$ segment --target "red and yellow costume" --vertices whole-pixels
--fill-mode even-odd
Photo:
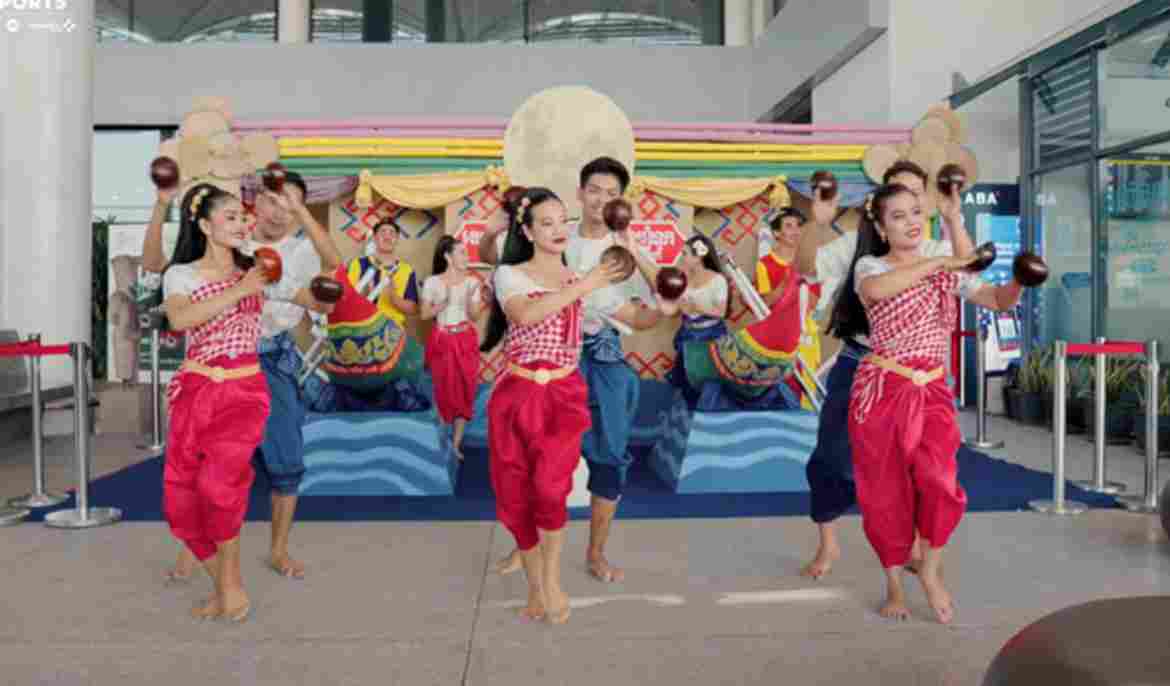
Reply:
[[[809,283],[801,277],[796,279],[795,286],[806,285],[810,296],[801,324],[801,335],[798,353],[806,368],[802,375],[809,389],[815,387],[814,373],[821,366],[821,352],[819,328],[813,315],[822,292],[821,283]],[[761,296],[766,296],[777,288],[787,287],[794,269],[790,262],[782,259],[770,252],[756,264],[756,289]],[[808,397],[802,395],[802,407],[810,410],[814,407]],[[801,395],[802,389],[797,383],[793,390]]]
[[[962,518],[968,497],[958,483],[956,455],[961,439],[953,399],[946,384],[944,366],[957,305],[955,296],[979,284],[976,278],[949,272],[936,272],[896,296],[866,306],[872,352],[861,361],[852,386],[849,426],[858,503],[862,514],[865,533],[885,569],[908,563],[916,529],[933,548],[944,546]],[[890,269],[874,257],[865,257],[858,261],[856,282]]]
[[[269,389],[258,363],[257,346],[261,331],[262,296],[255,295],[245,298],[207,322],[186,331],[186,359],[168,387],[168,433],[164,475],[164,513],[175,536],[184,542],[200,561],[213,557],[219,544],[238,537],[247,509],[249,491],[254,478],[252,457],[262,440],[270,407]],[[200,285],[189,294],[193,303],[210,299],[233,287],[243,276],[242,272],[231,279]]]
[[[534,324],[518,325],[510,322],[504,341],[505,370],[497,380],[488,404],[488,435],[492,486],[496,496],[498,517],[514,536],[519,550],[529,550],[539,542],[538,530],[561,530],[567,519],[566,500],[572,489],[572,476],[581,454],[582,436],[591,426],[586,384],[578,369],[583,340],[581,300]],[[500,266],[495,275],[495,291],[501,303],[517,296],[535,299],[548,294],[516,267]]]

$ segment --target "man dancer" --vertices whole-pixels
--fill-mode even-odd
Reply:
[[[305,565],[288,554],[288,543],[297,502],[298,489],[305,470],[302,430],[306,414],[305,402],[296,380],[304,361],[289,332],[303,320],[306,306],[325,313],[330,308],[308,301],[287,302],[270,298],[265,301],[261,322],[262,331],[258,349],[260,361],[271,395],[271,409],[265,429],[264,440],[253,458],[256,468],[267,475],[271,489],[271,544],[268,564],[274,572],[286,577],[303,578]],[[282,258],[282,279],[269,290],[275,298],[292,300],[297,291],[308,288],[312,278],[323,271],[331,271],[341,264],[341,256],[325,228],[319,224],[305,205],[307,187],[302,177],[295,172],[288,172],[282,193],[263,192],[255,201],[257,220],[252,241],[275,249]],[[184,548],[173,575],[178,579],[188,575],[195,562]],[[299,235],[299,227],[304,227],[304,235]]]
[[[605,318],[617,320],[638,331],[655,326],[661,317],[645,281],[634,275],[629,281],[599,289],[586,298],[584,312],[584,343],[580,366],[587,383],[592,426],[583,438],[582,452],[589,468],[588,490],[591,494],[590,538],[586,554],[587,568],[593,577],[602,582],[622,581],[625,573],[607,560],[605,549],[631,464],[628,446],[640,395],[640,381],[637,374],[626,364],[619,333]],[[630,180],[629,171],[618,161],[605,156],[590,162],[580,170],[578,196],[582,211],[582,220],[571,232],[565,258],[570,269],[582,276],[597,266],[604,251],[614,245],[638,249],[630,235],[616,236],[606,225],[603,214],[606,203],[623,195]],[[496,262],[494,237],[488,236],[481,244],[482,260]],[[499,564],[498,569],[503,575],[519,569],[519,556],[514,553]],[[649,306],[638,305],[636,297]]]
[[[834,522],[856,503],[851,450],[847,428],[850,393],[859,361],[870,352],[867,337],[844,340],[826,384],[827,395],[822,406],[816,446],[806,467],[811,499],[811,517],[818,527],[819,545],[814,559],[802,568],[802,575],[818,580],[828,573],[840,554]],[[922,252],[928,257],[972,255],[975,247],[964,225],[959,190],[953,187],[951,195],[939,198],[944,241],[926,240]],[[857,231],[850,231],[820,248],[816,257],[817,275],[831,304],[852,267],[857,241]],[[927,174],[921,167],[907,160],[899,160],[883,174],[883,184],[903,184],[916,195],[926,213],[934,214],[930,195],[926,191]],[[823,200],[817,192],[813,199],[813,219],[818,227],[829,228],[837,213],[836,200]],[[919,543],[916,539],[909,571],[916,572],[921,556]]]

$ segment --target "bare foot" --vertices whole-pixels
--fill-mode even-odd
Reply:
[[[815,580],[819,580],[830,572],[834,562],[840,557],[840,548],[834,544],[829,546],[823,545],[819,546],[816,556],[813,560],[803,567],[801,571],[802,576],[811,578]]]
[[[886,601],[879,610],[879,614],[883,617],[888,619],[907,620],[909,617],[909,611],[903,599],[899,597],[888,597]]]
[[[563,591],[549,592],[548,611],[546,617],[546,621],[552,624],[565,624],[568,620],[571,613],[569,598]]]
[[[588,569],[590,574],[596,579],[605,583],[621,582],[624,578],[624,572],[619,568],[610,564],[604,554],[597,554],[590,557],[588,561]]]
[[[286,553],[281,555],[273,554],[269,559],[269,567],[278,574],[287,578],[293,578],[300,579],[304,578],[305,570],[304,564],[293,558]]]
[[[907,606],[905,594],[897,567],[890,567],[885,570],[887,579],[886,600],[879,610],[879,614],[884,618],[902,621],[908,619],[910,614]]]
[[[193,574],[196,564],[196,560],[193,554],[185,548],[182,548],[174,565],[165,575],[165,581],[169,584],[180,584],[189,582]]]
[[[943,584],[942,580],[936,572],[930,572],[923,570],[919,575],[919,579],[929,602],[940,623],[949,624],[954,618],[953,602],[951,596]]]
[[[190,614],[193,618],[205,620],[217,618],[223,614],[223,609],[217,595],[213,595],[206,600],[203,604],[192,609]]]
[[[518,614],[522,620],[531,621],[536,621],[544,619],[546,614],[544,602],[542,595],[539,591],[530,591],[527,606],[521,609]]]
[[[247,619],[251,609],[251,604],[249,598],[242,588],[225,589],[221,602],[223,609],[221,616],[229,621],[236,623],[240,623]]]
[[[510,555],[498,561],[495,566],[496,573],[502,576],[506,576],[522,569],[523,562],[518,550],[513,550]]]

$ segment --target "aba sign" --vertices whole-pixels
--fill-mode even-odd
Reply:
[[[681,255],[686,238],[673,221],[653,220],[655,221],[634,221],[629,224],[629,230],[639,245],[653,256],[658,265],[676,265]]]

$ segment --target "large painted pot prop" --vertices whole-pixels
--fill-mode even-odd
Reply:
[[[381,312],[374,303],[358,293],[348,276],[346,265],[340,265],[334,273],[334,279],[342,285],[343,291],[328,319],[327,357],[320,367],[328,373],[333,383],[360,392],[375,392],[399,380],[418,381],[423,367],[423,349],[401,326]]]

